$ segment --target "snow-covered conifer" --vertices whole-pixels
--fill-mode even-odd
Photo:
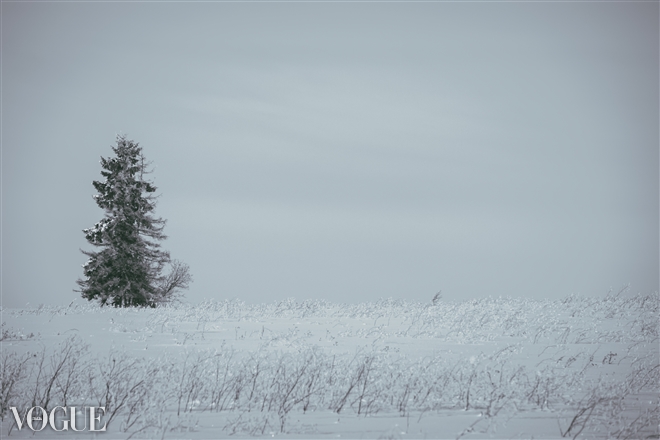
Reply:
[[[185,289],[192,280],[187,265],[171,259],[169,253],[161,249],[159,242],[167,237],[162,233],[166,221],[153,215],[156,204],[155,187],[152,182],[145,180],[148,165],[138,144],[119,135],[113,148],[116,157],[101,159],[103,180],[91,183],[99,193],[93,196],[98,206],[106,212],[104,218],[92,227],[83,231],[88,242],[101,250],[95,251],[81,251],[90,258],[83,266],[85,279],[78,279],[81,295],[88,300],[97,300],[103,305],[109,304],[117,307],[138,306],[155,306],[170,301],[180,289]],[[169,264],[173,267],[170,275],[163,275],[164,267]]]

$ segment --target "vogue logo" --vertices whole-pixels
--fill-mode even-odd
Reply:
[[[67,416],[67,408],[59,406],[52,409],[49,415],[44,408],[37,406],[26,410],[22,418],[21,418],[15,406],[10,408],[19,431],[22,429],[25,423],[33,432],[42,431],[49,424],[54,431],[68,431],[69,427],[74,431],[84,431],[87,427],[87,417],[84,417],[84,410],[82,411],[83,415],[83,428],[78,428],[76,421],[76,407],[68,407],[70,414],[70,419],[61,418]],[[101,428],[97,428],[97,421],[100,425],[102,415],[105,415],[105,407],[88,407],[89,418],[89,431],[107,431],[105,422]],[[104,413],[97,415],[97,409]]]

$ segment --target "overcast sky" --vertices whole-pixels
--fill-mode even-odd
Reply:
[[[117,133],[139,142],[154,165],[153,180],[161,197],[155,214],[167,219],[165,250],[190,265],[194,280],[186,300],[239,298],[248,302],[319,298],[343,303],[391,297],[429,301],[438,290],[451,300],[500,295],[559,298],[572,293],[600,295],[629,283],[633,292],[657,291],[659,280],[658,3],[39,3],[3,3],[2,8],[2,306],[66,304],[80,295],[73,291],[86,259],[79,249],[91,250],[82,232],[104,217],[92,198],[92,180],[101,180],[100,156],[109,157]]]

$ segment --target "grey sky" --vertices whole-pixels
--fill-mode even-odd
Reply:
[[[92,199],[92,180],[100,180],[99,156],[109,156],[118,132],[138,141],[156,168],[152,177],[161,194],[157,214],[168,220],[164,248],[190,265],[195,281],[186,297],[191,301],[237,297],[247,301],[270,301],[289,297],[355,301],[388,297],[428,300],[441,288],[448,299],[503,295],[557,298],[571,293],[600,294],[631,282],[632,291],[656,291],[659,277],[658,3],[32,3],[2,3],[2,301],[4,307],[71,302],[84,258],[79,249],[90,249],[81,231],[103,218]]]

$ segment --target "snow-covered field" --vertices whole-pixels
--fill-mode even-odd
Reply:
[[[235,300],[152,309],[113,309],[75,302],[68,306],[2,310],[2,340],[1,437],[62,438],[190,438],[194,439],[264,437],[307,438],[659,438],[659,294],[634,295],[624,292],[596,298],[573,296],[557,301],[502,298],[492,298],[455,303],[440,301],[425,304],[394,300],[350,305],[311,301],[248,305]],[[17,427],[9,407],[17,407],[21,414],[35,405],[43,408],[105,406],[106,433],[54,432],[49,425],[39,432]]]

